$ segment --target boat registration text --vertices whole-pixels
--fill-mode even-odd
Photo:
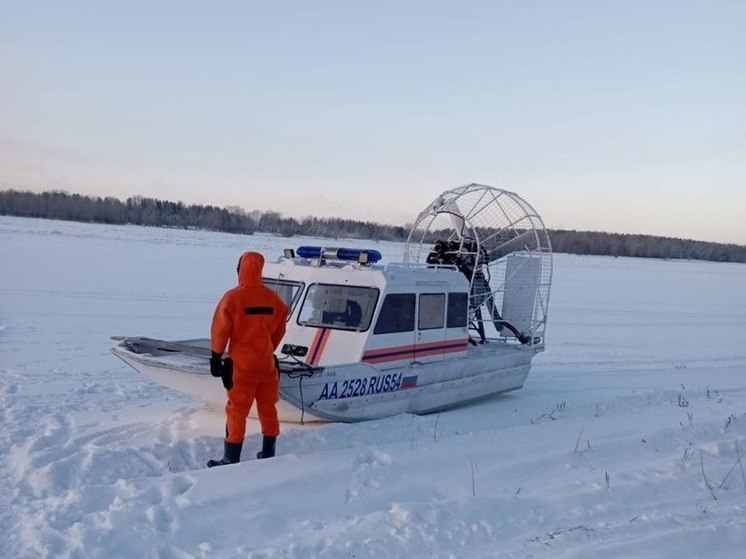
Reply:
[[[409,377],[403,377],[403,373],[389,373],[386,374],[340,381],[326,382],[318,399],[323,400],[339,399],[377,394],[395,391],[416,386],[416,376],[414,385]]]

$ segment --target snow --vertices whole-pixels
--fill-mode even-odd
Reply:
[[[189,398],[146,381],[110,354],[110,335],[144,335],[162,338],[206,337],[216,299],[234,282],[236,258],[246,249],[259,250],[269,257],[310,240],[0,217],[0,557],[250,557],[255,558],[480,557],[743,557],[746,535],[746,460],[746,265],[556,255],[546,352],[537,357],[524,389],[429,417],[406,415],[357,424],[284,424],[275,460],[249,460],[261,443],[252,419],[241,464],[209,470],[203,464],[222,453],[223,414]],[[332,244],[376,247],[387,262],[400,260],[401,243],[338,241]]]

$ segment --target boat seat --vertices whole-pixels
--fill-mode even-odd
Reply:
[[[346,312],[345,319],[345,326],[359,327],[362,319],[362,311],[360,305],[355,301],[351,300],[347,300]]]
[[[359,328],[362,320],[362,312],[360,304],[352,300],[346,300],[345,310],[341,312],[324,311],[322,314],[322,319],[325,324],[332,325],[336,323],[348,327]]]

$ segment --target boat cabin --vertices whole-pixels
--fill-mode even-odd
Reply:
[[[278,262],[264,264],[264,284],[278,292],[290,309],[283,348],[311,366],[326,366],[350,363],[369,363],[379,369],[398,367],[416,362],[427,363],[466,353],[468,342],[468,301],[469,283],[464,275],[453,266],[376,264],[382,256],[375,250],[341,249],[323,249],[319,247],[300,247],[297,252],[289,251]]]

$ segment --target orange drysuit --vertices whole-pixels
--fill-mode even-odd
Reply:
[[[274,362],[274,352],[285,334],[288,308],[274,291],[264,286],[262,282],[263,256],[255,252],[246,252],[240,258],[238,267],[239,285],[225,293],[216,308],[211,327],[211,350],[222,355],[230,339],[229,354],[233,361],[233,388],[227,392],[226,417],[226,443],[242,443],[245,435],[246,419],[255,399],[256,401],[263,436],[278,436],[279,424],[276,407],[279,396],[279,375]]]

